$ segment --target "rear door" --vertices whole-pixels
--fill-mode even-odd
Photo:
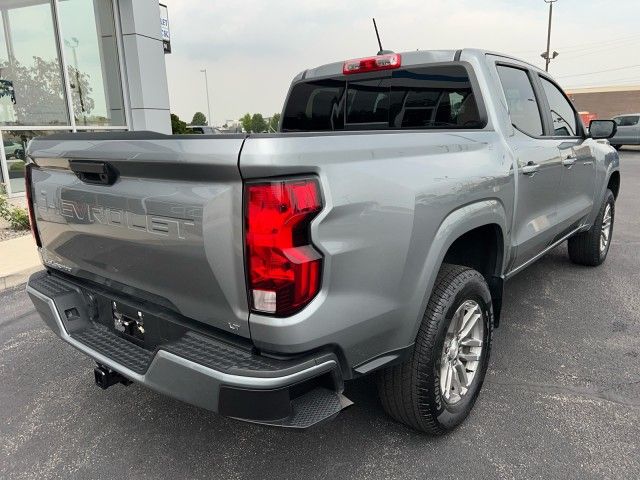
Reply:
[[[557,205],[562,169],[561,159],[556,143],[544,137],[544,126],[540,98],[534,87],[532,73],[524,66],[499,62],[496,66],[507,104],[511,121],[514,127],[514,134],[506,139],[517,159],[517,178],[516,201],[513,230],[513,239],[516,250],[515,268],[522,265],[534,257],[554,240],[557,227]]]
[[[596,177],[595,160],[593,149],[594,141],[584,135],[581,123],[577,112],[562,90],[549,78],[542,75],[537,75],[539,80],[544,99],[544,114],[547,118],[548,130],[546,134],[557,146],[562,163],[561,184],[558,199],[558,237],[570,232],[580,225],[581,221],[592,211],[595,192],[595,181]]]
[[[115,134],[82,134],[42,137],[31,142],[29,154],[35,163],[32,172],[32,187],[37,226],[42,242],[41,256],[48,267],[116,289],[122,293],[163,306],[184,316],[249,338],[247,300],[244,276],[243,247],[242,182],[238,167],[238,158],[244,136],[155,136],[147,131]],[[98,171],[108,169],[103,183]]]

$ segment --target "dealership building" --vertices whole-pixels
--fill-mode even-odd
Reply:
[[[0,136],[0,180],[11,197],[22,196],[24,191],[24,151],[29,140],[34,137],[63,132],[124,130],[149,130],[171,133],[167,80],[165,66],[165,50],[169,51],[167,18],[157,0],[0,0]]]
[[[621,114],[640,113],[640,85],[625,85],[623,86],[606,86],[568,89],[567,93],[570,98],[578,110],[582,112],[588,112],[600,119],[609,119]]]

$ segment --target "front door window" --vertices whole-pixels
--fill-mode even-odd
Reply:
[[[578,126],[576,113],[569,102],[560,89],[544,77],[540,77],[543,88],[549,105],[552,121],[553,135],[561,137],[575,137],[578,133]]]

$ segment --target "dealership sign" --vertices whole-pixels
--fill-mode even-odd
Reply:
[[[168,9],[166,5],[160,4],[160,16],[161,32],[164,49],[164,53],[171,53],[170,31],[168,13]]]

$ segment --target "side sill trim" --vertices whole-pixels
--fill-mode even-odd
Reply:
[[[535,256],[526,262],[505,274],[505,281],[511,278],[532,264],[543,256],[551,250],[559,245],[575,234],[579,232],[584,229],[584,225],[580,227],[578,227],[547,247]]]

